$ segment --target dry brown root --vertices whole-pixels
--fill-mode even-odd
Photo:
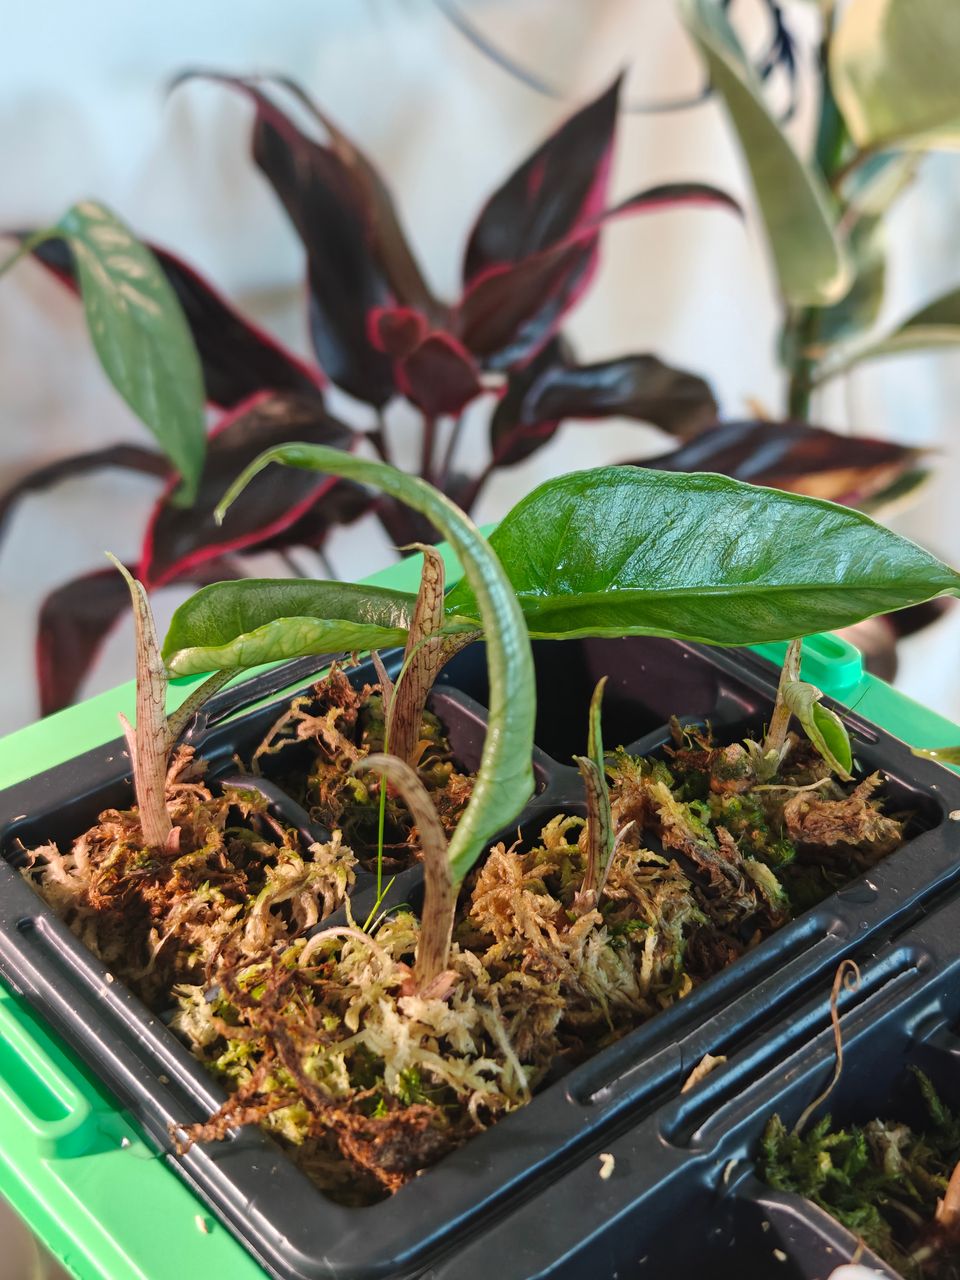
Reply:
[[[242,821],[263,811],[265,802],[254,793],[229,790],[216,797],[204,783],[189,748],[179,750],[167,781],[167,801],[177,839],[177,851],[145,851],[136,810],[109,810],[63,854],[52,844],[31,851],[24,876],[83,943],[152,1007],[167,1008],[175,983],[200,981],[224,943],[239,927],[261,947],[281,934],[293,938],[340,906],[353,882],[353,857],[336,836],[328,845],[317,844],[302,855],[297,833],[271,821],[272,839],[259,835]]]
[[[359,692],[337,665],[315,686],[311,694],[297,699],[275,724],[253,759],[254,768],[261,769],[269,757],[276,757],[281,772],[290,746],[308,744],[313,758],[305,772],[282,778],[290,793],[300,800],[315,821],[329,828],[340,827],[345,842],[354,848],[362,865],[369,866],[375,861],[379,820],[379,778],[375,773],[358,776],[354,766],[369,754],[383,750],[384,730],[383,704],[378,685],[365,685]],[[473,778],[455,770],[448,743],[438,719],[428,712],[423,716],[416,760],[419,776],[429,791],[448,835],[452,833],[472,793]],[[418,836],[407,809],[389,787],[387,805],[384,867],[389,873],[402,868],[417,858]]]

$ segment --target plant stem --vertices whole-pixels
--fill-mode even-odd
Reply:
[[[775,751],[778,757],[783,749],[792,713],[784,698],[784,692],[788,684],[799,679],[802,638],[790,642],[785,657],[780,677],[773,714],[763,745],[763,754],[767,755]]]
[[[458,505],[469,514],[477,500],[481,491],[495,468],[495,464],[492,460],[467,486],[458,499]]]
[[[440,469],[438,487],[444,490],[449,478],[454,457],[457,449],[465,418],[465,413],[461,412],[452,423]]]
[[[377,409],[377,427],[366,434],[381,460],[392,465],[392,459],[387,438],[385,417],[382,410]]]
[[[789,375],[787,398],[787,415],[790,420],[804,422],[809,421],[811,397],[815,384],[818,362],[806,353],[815,341],[819,325],[819,309],[811,307],[788,316],[785,331],[786,358]]]
[[[422,479],[432,483],[433,479],[433,462],[436,433],[436,417],[424,415],[423,423],[421,459],[420,475]]]

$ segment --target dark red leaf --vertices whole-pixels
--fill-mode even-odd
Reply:
[[[38,618],[35,651],[41,715],[46,716],[62,709],[74,701],[110,630],[130,608],[129,590],[121,575],[111,566],[79,577],[53,590],[42,603]],[[197,586],[223,579],[241,576],[236,561],[226,557],[206,563],[190,580]]]
[[[864,436],[842,436],[826,429],[795,422],[739,421],[721,423],[678,449],[658,457],[641,460],[634,465],[672,471],[708,471],[727,475],[736,479],[853,505],[888,487],[900,475],[915,466],[921,451],[901,445]]]
[[[165,250],[151,244],[152,249],[184,310],[201,360],[207,399],[222,408],[230,408],[260,391],[314,391],[325,384],[322,372],[305,364],[233,308],[191,267]],[[72,255],[66,240],[54,239],[42,242],[33,252],[34,257],[76,292]]]
[[[487,201],[470,236],[464,261],[464,283],[469,284],[492,267],[518,262],[566,238],[582,224],[599,216],[605,205],[621,81],[620,76],[602,95],[573,115],[521,164],[503,185]]]
[[[455,325],[464,345],[489,368],[503,369],[526,363],[557,330],[566,312],[576,303],[588,285],[597,265],[600,227],[609,220],[629,214],[656,211],[672,205],[716,205],[739,211],[737,203],[715,187],[696,183],[676,183],[649,189],[582,223],[563,240],[517,263],[490,267],[473,277],[456,310]]]
[[[377,258],[397,299],[412,308],[418,308],[436,323],[442,323],[446,309],[433,295],[424,278],[404,232],[392,196],[383,179],[371,161],[335,123],[299,86],[286,78],[272,77],[276,83],[282,85],[295,96],[321,124],[329,135],[331,148],[353,176],[368,214]]]
[[[459,414],[466,405],[483,391],[477,368],[473,360],[456,339],[445,333],[436,332],[427,336],[408,357],[397,362],[396,372],[398,389],[430,418],[451,414]]]
[[[509,378],[508,387],[491,420],[491,445],[496,465],[508,465],[523,460],[548,440],[565,418],[630,417],[678,434],[699,431],[716,419],[717,406],[708,384],[699,376],[669,367],[653,355],[634,355],[580,367],[563,353],[556,338],[524,369]]]
[[[272,537],[257,543],[257,551],[283,550],[298,546],[314,548],[322,547],[333,527],[351,524],[377,507],[377,499],[361,485],[341,479],[336,481],[323,495],[322,501],[317,502],[291,524]]]
[[[378,258],[367,187],[357,180],[356,171],[334,150],[305,136],[279,107],[250,80],[215,74],[203,76],[238,90],[250,98],[256,108],[251,146],[254,159],[281,201],[307,252],[311,338],[322,368],[337,385],[364,402],[381,408],[394,393],[391,361],[372,347],[368,337],[367,316],[376,308],[393,303],[392,289]]]
[[[97,471],[115,469],[130,470],[167,480],[171,475],[171,467],[167,459],[160,453],[145,447],[126,444],[118,444],[63,458],[30,471],[13,482],[0,495],[0,539],[5,532],[7,523],[21,498],[29,493],[42,491],[64,481]]]
[[[72,703],[108,631],[129,606],[129,592],[125,581],[115,568],[108,567],[75,579],[51,592],[42,603],[38,619],[36,645],[36,662],[41,715],[48,715]]]
[[[173,485],[169,486],[153,512],[147,529],[138,576],[151,588],[195,572],[198,565],[231,552],[254,548],[289,528],[335,484],[334,478],[276,467],[268,468],[253,480],[241,499],[229,509],[222,526],[217,526],[212,513],[231,483],[263,450],[285,442],[302,441],[347,449],[355,442],[355,432],[326,413],[321,397],[289,394],[263,394],[239,406],[213,428],[194,506],[187,511],[172,504]]]
[[[368,322],[370,340],[375,347],[395,359],[401,359],[414,351],[427,335],[429,328],[427,320],[420,312],[408,307],[383,307],[372,310]]]

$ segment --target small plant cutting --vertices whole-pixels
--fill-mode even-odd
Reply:
[[[399,672],[378,657],[366,681],[335,671],[285,725],[326,770],[311,813],[326,837],[305,850],[284,832],[242,834],[257,807],[242,784],[223,796],[177,766],[167,776],[169,823],[137,838],[138,808],[108,814],[68,852],[37,849],[25,874],[92,946],[98,947],[103,883],[130,913],[117,971],[160,1009],[175,1010],[172,1026],[225,1086],[230,1097],[213,1118],[178,1133],[181,1144],[218,1139],[242,1123],[262,1123],[331,1197],[362,1204],[388,1194],[576,1064],[686,995],[796,913],[899,846],[904,815],[884,813],[882,779],[860,778],[843,725],[799,677],[798,645],[791,648],[771,722],[721,742],[706,724],[680,726],[654,755],[607,754],[602,739],[603,683],[595,690],[578,765],[586,786],[576,812],[524,810],[532,791],[536,680],[530,638],[649,635],[728,644],[790,638],[960,588],[960,576],[913,545],[843,507],[727,480],[614,467],[565,476],[534,491],[509,514],[488,543],[450,500],[418,478],[336,450],[297,444],[265,454],[238,480],[223,506],[272,461],[373,486],[429,518],[460,558],[465,578],[444,596],[439,558],[428,552],[418,595],[337,583],[245,580],[205,588],[178,610],[163,648],[169,670],[230,672],[267,660],[330,650],[406,646]],[[475,773],[463,770],[458,812],[450,804],[440,735],[423,710],[430,683],[450,656],[479,634],[485,643],[489,695],[486,737]],[[423,869],[400,902],[378,885],[371,909],[354,915],[349,889],[359,853],[344,838],[353,804],[408,810],[403,858]],[[219,803],[226,813],[213,835],[182,818],[186,784],[191,806]],[[143,986],[161,957],[174,981],[161,990]],[[137,743],[134,773],[142,806],[146,756]],[[282,767],[285,746],[258,759]],[[810,737],[789,732],[789,711]],[[384,853],[382,834],[364,857]],[[123,936],[123,909],[110,920]]]

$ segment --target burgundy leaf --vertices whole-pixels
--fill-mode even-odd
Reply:
[[[381,408],[394,393],[391,361],[373,348],[368,338],[367,318],[372,309],[393,303],[391,287],[376,254],[375,235],[364,186],[357,181],[356,173],[334,150],[308,138],[252,81],[213,73],[204,77],[242,91],[255,106],[252,155],[283,205],[307,252],[310,326],[314,347],[322,368],[337,385],[364,402]]]
[[[127,444],[118,444],[65,457],[30,471],[9,485],[0,495],[0,539],[5,532],[8,520],[22,497],[29,493],[42,491],[59,483],[86,474],[103,470],[117,469],[130,470],[167,480],[172,472],[168,460],[160,453],[145,447]]]
[[[707,383],[699,376],[670,367],[653,355],[634,355],[580,367],[563,356],[555,339],[528,367],[509,377],[507,392],[496,409],[491,422],[491,445],[496,465],[507,465],[523,460],[548,440],[564,419],[625,416],[655,425],[666,431],[683,434],[699,431],[716,420],[717,406]]]
[[[289,79],[276,77],[275,81],[293,94],[321,124],[329,136],[332,150],[353,175],[369,217],[376,254],[395,296],[410,307],[419,309],[438,323],[443,320],[446,309],[433,295],[424,278],[404,232],[391,194],[379,172],[369,159],[335,123],[301,88]]]
[[[150,245],[184,310],[201,360],[207,398],[210,402],[223,408],[230,408],[260,391],[314,391],[325,384],[322,372],[305,364],[233,308],[190,266],[162,248]],[[72,254],[65,239],[43,241],[33,252],[33,256],[76,293]]]
[[[429,328],[427,320],[420,312],[408,307],[384,307],[373,309],[368,319],[370,341],[378,349],[397,360],[412,353],[428,334]]]
[[[464,284],[468,284],[491,267],[519,261],[553,245],[602,212],[605,203],[622,76],[595,100],[574,114],[519,166],[504,184],[486,202],[469,239],[464,262]]]
[[[38,618],[36,644],[36,661],[41,715],[46,716],[71,704],[106,635],[120,616],[129,609],[129,592],[122,576],[111,566],[75,579],[52,591],[43,602]]]
[[[173,485],[169,486],[150,518],[137,576],[150,588],[195,572],[198,565],[231,552],[255,547],[288,529],[336,484],[334,478],[275,467],[267,469],[253,480],[241,499],[230,508],[221,527],[215,523],[213,511],[235,477],[264,450],[285,442],[301,441],[348,449],[356,441],[355,432],[326,413],[321,396],[286,394],[261,394],[230,412],[212,431],[195,504],[189,511],[172,505]]]
[[[377,499],[361,485],[340,478],[323,495],[322,501],[315,503],[291,524],[272,537],[256,544],[257,551],[284,550],[298,546],[313,548],[322,547],[334,526],[349,525],[376,508]]]
[[[640,461],[634,465],[672,471],[708,471],[726,475],[741,480],[852,505],[889,486],[897,477],[915,466],[920,450],[864,436],[843,436],[822,428],[798,422],[739,421],[722,423],[672,452]]]
[[[466,405],[483,391],[476,364],[456,339],[442,332],[436,332],[427,336],[411,354],[396,364],[397,387],[430,418],[451,414],[459,414]]]
[[[62,709],[74,701],[111,628],[130,608],[129,591],[121,575],[111,566],[79,577],[53,590],[42,603],[38,618],[35,650],[41,715],[46,716]],[[198,587],[214,581],[241,576],[239,564],[228,556],[203,565],[189,580]]]
[[[735,201],[715,187],[697,183],[676,183],[646,190],[581,224],[563,240],[517,263],[490,267],[473,278],[457,307],[456,326],[464,345],[489,368],[502,369],[524,364],[543,347],[559,326],[564,315],[576,303],[588,285],[598,262],[599,230],[606,221],[633,213],[650,212],[675,205],[717,205],[740,212]]]

